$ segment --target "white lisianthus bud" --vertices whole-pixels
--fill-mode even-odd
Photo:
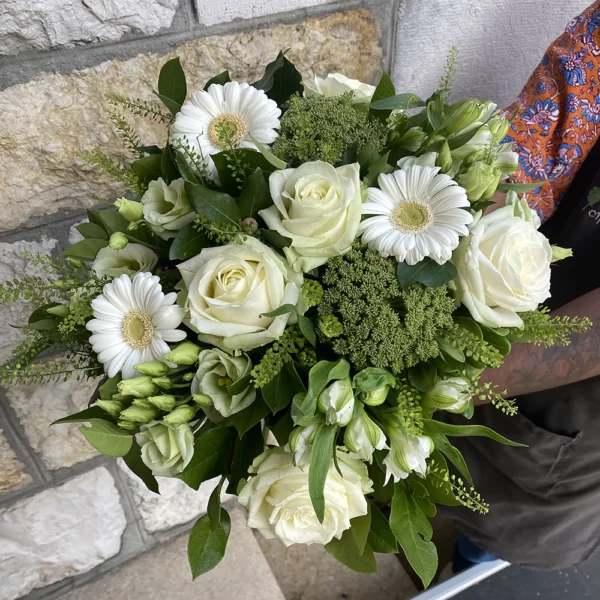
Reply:
[[[154,419],[158,414],[159,411],[153,407],[146,407],[137,405],[133,405],[121,411],[119,418],[125,421],[128,421],[136,423],[147,423]]]
[[[123,402],[112,400],[97,400],[96,405],[103,409],[110,415],[115,418],[119,416],[120,412],[123,410],[124,406]]]
[[[426,406],[431,410],[444,410],[454,413],[460,413],[464,412],[468,405],[472,394],[472,387],[470,381],[463,377],[453,377],[437,382],[433,388],[424,394],[423,399]]]
[[[115,232],[110,236],[109,243],[109,248],[113,250],[122,250],[127,246],[129,242],[127,237],[124,233],[120,232]]]
[[[198,409],[197,407],[189,406],[191,405],[183,404],[185,405],[178,406],[167,415],[163,417],[163,422],[168,424],[175,425],[187,423],[193,419]]]
[[[152,405],[161,410],[166,411],[170,411],[174,408],[176,404],[176,400],[174,396],[170,395],[161,395],[157,396],[153,396],[146,399]]]
[[[290,434],[288,441],[288,449],[294,453],[294,462],[298,467],[303,468],[308,465],[310,461],[311,449],[319,424],[318,422],[305,427],[295,427]]]
[[[139,432],[135,437],[136,441],[141,448],[142,461],[151,469],[154,475],[165,476],[173,476],[181,472],[190,462],[194,453],[194,436],[192,430],[187,424],[171,425],[155,421],[141,427]]]
[[[388,395],[390,387],[389,385],[383,385],[376,389],[371,391],[365,392],[362,399],[365,404],[369,406],[378,406],[384,403]]]
[[[426,436],[410,436],[397,424],[389,423],[386,427],[386,432],[389,438],[391,448],[383,462],[386,469],[385,485],[391,477],[396,482],[406,478],[413,471],[422,477],[425,476],[427,467],[426,460],[434,450],[434,445],[432,439]]]
[[[171,380],[168,377],[165,376],[161,377],[153,377],[152,380],[160,389],[164,390],[168,390],[172,388],[173,384]]]
[[[135,398],[146,398],[155,394],[159,388],[152,381],[150,377],[146,376],[139,376],[141,377],[136,377],[119,382],[117,386],[119,393],[125,396],[132,396]]]
[[[478,161],[469,167],[468,171],[458,176],[457,183],[466,190],[469,201],[488,200],[494,193],[499,183],[501,172],[490,165],[483,161]]]
[[[114,202],[114,206],[118,209],[119,214],[129,221],[134,222],[143,218],[143,206],[141,202],[133,201],[123,197],[123,198],[118,199]]]
[[[552,245],[552,261],[553,263],[573,256],[573,251],[569,248],[563,248],[558,246]]]
[[[372,463],[373,455],[373,451],[387,448],[385,434],[370,418],[363,409],[359,415],[351,420],[345,429],[344,438],[344,444],[348,450],[362,460]]]
[[[168,366],[164,363],[159,361],[149,361],[133,366],[137,371],[143,375],[154,377],[161,377],[167,374],[168,370]]]
[[[488,101],[484,102],[476,99],[468,99],[455,104],[450,107],[449,115],[446,118],[446,125],[443,130],[445,134],[464,134],[483,124],[493,113],[496,109],[496,105]]]
[[[318,399],[318,406],[321,411],[325,413],[326,421],[328,425],[336,424],[342,427],[347,425],[352,417],[354,408],[354,398],[351,379],[349,377],[335,381],[323,390]]]
[[[209,395],[203,394],[192,394],[192,399],[197,403],[199,407],[204,408],[210,408],[213,404],[212,400]]]
[[[200,346],[188,341],[184,341],[165,355],[165,360],[180,365],[194,365],[198,360],[200,350]]]
[[[309,467],[302,469],[293,463],[293,454],[281,448],[271,448],[256,458],[248,471],[253,474],[239,491],[238,500],[248,511],[248,526],[258,529],[266,539],[279,538],[287,546],[300,543],[325,545],[334,538],[340,539],[344,531],[351,526],[350,520],[368,513],[368,504],[364,494],[372,493],[372,482],[369,478],[366,465],[360,460],[349,457],[346,453],[337,448],[337,461],[341,475],[332,460],[324,485],[325,508],[323,524],[318,521],[310,497],[308,482]]]

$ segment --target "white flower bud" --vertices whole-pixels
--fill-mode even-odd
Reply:
[[[344,438],[344,446],[359,458],[370,463],[372,462],[374,451],[387,448],[385,434],[369,417],[363,409],[359,415],[351,420],[345,429]]]
[[[460,413],[464,412],[468,405],[472,394],[472,387],[470,382],[464,377],[452,377],[441,381],[437,382],[432,390],[424,394],[424,404],[431,410],[444,410],[454,413]]]
[[[348,377],[337,381],[329,385],[320,395],[318,399],[318,406],[321,411],[325,413],[327,425],[336,424],[343,427],[347,425],[352,417],[354,408],[354,398],[351,381]]]

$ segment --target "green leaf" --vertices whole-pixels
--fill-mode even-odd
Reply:
[[[469,437],[473,436],[486,437],[504,445],[516,447],[528,447],[524,444],[512,441],[492,430],[482,425],[452,425],[429,419],[424,419],[425,430],[432,433],[437,433],[452,437]]]
[[[251,383],[252,379],[252,374],[248,373],[236,381],[229,387],[229,391],[232,396],[241,393],[248,388]]]
[[[95,215],[101,226],[105,229],[109,236],[113,233],[118,232],[126,232],[129,225],[129,222],[121,214],[114,210],[97,210]]]
[[[104,225],[102,221],[99,217],[97,213],[99,211],[94,211],[87,209],[86,212],[88,219],[89,222],[104,228]]]
[[[62,253],[61,256],[70,257],[86,260],[94,260],[99,250],[107,246],[108,246],[108,241],[104,239],[84,239],[74,244]]]
[[[264,157],[262,153],[254,149],[248,148],[237,148],[230,150],[226,150],[218,153],[211,156],[219,175],[221,191],[236,196],[240,193],[240,190],[247,180],[254,172],[259,167],[265,174],[269,174],[275,171],[275,167]],[[235,166],[234,170],[231,166]]]
[[[179,172],[184,180],[196,184],[200,183],[200,181],[196,174],[195,170],[192,168],[181,151],[176,151],[176,164]]]
[[[389,504],[393,496],[393,486],[391,482],[385,483],[385,470],[381,463],[381,456],[385,456],[385,451],[375,451],[375,457],[376,459],[372,464],[368,465],[369,478],[373,481],[373,496],[384,503]]]
[[[434,478],[429,475],[426,478],[421,480],[421,484],[427,489],[429,500],[434,503],[449,506],[459,506],[460,502],[455,497],[449,481],[444,481],[439,477]],[[441,474],[448,471],[448,467],[445,459],[442,453],[436,449],[430,456],[428,460],[428,465],[432,471],[435,471]]]
[[[425,588],[429,586],[437,570],[438,562],[437,550],[432,541],[432,528],[426,516],[404,483],[400,482],[394,485],[394,495],[391,506],[390,523],[391,530],[403,549],[409,562],[422,581]]]
[[[92,446],[101,453],[110,456],[125,456],[130,450],[133,443],[133,436],[117,426],[110,422],[96,418],[89,418],[90,427],[82,426],[80,428],[81,433]]]
[[[208,514],[204,515],[196,522],[191,531],[188,542],[188,558],[194,580],[201,575],[207,573],[218,565],[221,561],[224,555],[231,528],[231,523],[229,515],[225,509],[221,508],[221,514],[218,527],[213,528]]]
[[[369,544],[365,545],[364,551],[360,554],[355,549],[351,536],[350,530],[345,530],[340,540],[335,538],[325,546],[326,551],[332,556],[349,568],[360,573],[375,573],[378,569],[374,554]]]
[[[133,443],[129,452],[122,458],[132,473],[139,477],[149,490],[160,495],[158,483],[151,470],[142,460],[141,455],[141,448],[137,443]]]
[[[212,492],[207,505],[207,513],[213,530],[220,527],[222,515],[221,510],[221,492],[225,477],[221,477],[219,482]]]
[[[250,406],[239,412],[232,415],[231,420],[237,431],[240,438],[244,436],[248,430],[263,419],[269,412],[269,408],[259,393],[257,394],[257,398]]]
[[[292,362],[287,362],[272,380],[266,384],[262,389],[263,398],[271,411],[274,414],[287,407],[295,394],[304,392],[305,388]]]
[[[387,73],[383,71],[377,86],[371,99],[371,104],[387,98],[395,96],[395,88],[392,81]],[[383,121],[389,116],[391,110],[380,111],[372,109],[369,111],[371,116],[380,120]]]
[[[98,419],[112,422],[113,420],[108,413],[98,406],[93,406],[76,413],[59,419],[51,423],[51,425],[73,422],[82,422],[89,421],[92,419]]]
[[[527,192],[537,189],[545,183],[543,181],[538,183],[500,183],[497,188],[497,191],[504,192],[514,191],[518,193]]]
[[[98,397],[104,400],[110,400],[114,394],[118,394],[118,385],[122,379],[121,375],[117,375],[111,378],[107,378],[97,387]]]
[[[75,227],[84,238],[89,239],[101,239],[108,240],[108,235],[104,229],[100,226],[93,223],[83,223],[76,226]]]
[[[265,179],[264,173],[261,168],[257,168],[250,178],[246,182],[242,188],[238,202],[239,210],[242,218],[251,217],[256,219],[259,211],[267,208],[273,204],[268,185]]]
[[[264,90],[268,97],[275,101],[279,106],[283,105],[293,94],[297,93],[301,94],[303,90],[302,81],[302,77],[293,64],[284,56],[284,52],[279,52],[277,58],[266,66],[264,75],[260,80],[252,84],[255,88]]]
[[[434,94],[428,99],[426,107],[427,118],[431,126],[434,131],[439,129],[442,123],[444,115],[444,101],[442,96],[439,92]]]
[[[156,180],[162,176],[162,155],[153,154],[138,159],[131,164],[132,171],[137,175],[141,182],[147,185],[152,181]]]
[[[390,110],[400,109],[404,110],[421,107],[425,106],[426,103],[415,94],[407,93],[402,93],[372,102],[368,106],[368,108],[376,110]]]
[[[257,140],[255,138],[251,137],[252,142],[254,143],[258,150],[262,155],[275,169],[279,170],[284,169],[288,167],[288,163],[280,159],[271,152],[269,148]]]
[[[368,542],[372,549],[376,553],[397,553],[397,541],[390,527],[389,521],[375,505],[371,503],[370,507],[371,513],[371,521],[370,530],[368,536]]]
[[[169,256],[170,260],[186,260],[200,253],[201,250],[211,245],[211,241],[205,233],[197,230],[193,222],[188,224],[178,231],[176,236],[172,241],[169,251]]]
[[[48,318],[44,319],[41,319],[29,324],[29,328],[40,331],[47,331],[55,329],[57,326],[57,321],[53,318]]]
[[[479,324],[472,319],[468,317],[459,317],[454,317],[454,320],[459,326],[478,338],[479,340],[483,339],[483,334]]]
[[[240,212],[235,200],[227,194],[212,190],[200,184],[196,184],[186,181],[185,184],[185,191],[195,211],[202,214],[215,221],[222,222],[229,222],[239,226],[240,218]]]
[[[165,105],[169,111],[174,117],[181,109],[181,105],[164,95],[154,92],[154,93],[161,101]]]
[[[316,346],[317,338],[316,336],[314,323],[310,318],[303,315],[298,315],[298,324],[301,332],[311,345],[314,349]]]
[[[180,178],[180,175],[173,157],[171,146],[168,144],[166,144],[161,157],[161,174],[164,181],[168,184],[177,179]]]
[[[351,519],[350,524],[351,525],[350,530],[354,544],[358,554],[362,555],[365,549],[371,526],[371,507],[370,503],[367,503],[367,514]]]
[[[480,329],[482,332],[484,340],[493,346],[500,352],[502,356],[506,356],[510,353],[511,349],[511,344],[505,336],[501,335],[492,329],[482,325],[481,324]]]
[[[335,439],[338,429],[336,425],[326,425],[322,424],[317,429],[313,443],[310,460],[309,477],[309,492],[313,507],[319,522],[323,523],[324,518],[325,504],[324,488],[326,479],[333,457]]]
[[[291,313],[295,313],[296,309],[295,305],[291,304],[285,304],[280,306],[276,309],[272,311],[265,313],[261,313],[260,317],[267,317],[272,318],[286,314]]]
[[[178,57],[166,62],[161,69],[158,81],[158,92],[159,96],[173,115],[179,112],[187,94],[187,86],[184,72]],[[168,104],[165,100],[171,101]]]
[[[369,187],[375,185],[380,174],[389,174],[396,169],[388,163],[390,152],[387,152],[368,168],[367,174],[363,181],[365,185]]]
[[[240,480],[248,477],[248,470],[255,458],[263,452],[265,447],[261,423],[257,423],[240,439],[236,439],[235,444],[231,470],[228,476],[229,484],[226,492],[235,494]]]
[[[444,338],[438,336],[435,338],[442,352],[446,354],[455,360],[461,363],[464,363],[466,358],[464,352],[452,344]]]
[[[208,80],[203,89],[207,91],[209,87],[213,84],[223,85],[231,81],[229,72],[230,71],[226,70]]]
[[[275,423],[270,425],[270,430],[275,437],[279,445],[283,447],[287,444],[291,432],[294,428],[294,424],[289,411],[284,411]]]
[[[431,433],[430,437],[434,443],[434,447],[442,453],[455,467],[466,480],[473,486],[473,480],[468,467],[461,452],[451,444],[446,436],[438,433]]]
[[[410,382],[415,388],[421,392],[428,392],[435,386],[437,379],[437,370],[434,364],[430,362],[422,362],[408,370],[408,378]]]
[[[49,308],[59,306],[59,303],[55,302],[51,302],[40,306],[31,313],[28,319],[28,324],[32,324],[41,320],[54,319],[57,317],[47,312]]]
[[[273,230],[264,229],[260,229],[259,232],[260,237],[266,242],[272,246],[279,248],[285,248],[290,246],[293,240],[284,236]]]
[[[333,380],[343,379],[349,375],[350,367],[349,363],[344,359],[339,359],[335,362],[325,361],[321,361],[311,368],[309,375],[309,385],[307,393],[304,397],[297,396],[293,399],[292,408],[292,417],[296,425],[303,426],[307,426],[310,422],[315,413],[317,405],[317,399],[328,383]]]
[[[414,265],[409,265],[403,262],[397,264],[397,278],[402,289],[406,289],[413,283],[418,282],[428,287],[439,287],[455,279],[457,275],[456,267],[449,261],[441,265],[427,256],[425,259]]]
[[[138,146],[134,149],[145,154],[162,154],[163,150],[163,149],[156,145],[150,145],[146,146]]]
[[[367,367],[355,375],[353,379],[353,385],[357,390],[367,392],[376,390],[385,385],[393,386],[396,382],[396,378],[386,370],[382,368],[372,367]]]
[[[233,447],[233,441],[235,437],[235,429],[231,427],[210,429],[198,435],[194,444],[194,454],[191,461],[183,471],[175,477],[182,480],[190,487],[197,490],[202,482],[226,473]]]

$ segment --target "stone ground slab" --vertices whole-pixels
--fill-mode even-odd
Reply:
[[[25,487],[32,482],[32,478],[25,470],[25,465],[18,459],[0,428],[0,495],[10,491],[14,491]]]
[[[245,514],[239,506],[235,505],[228,509],[233,524],[225,557],[218,567],[192,582],[187,557],[187,534],[162,545],[103,576],[99,579],[63,596],[62,600],[119,600],[132,599],[155,600],[188,600],[192,599],[221,600],[286,600],[251,530],[245,527]]]

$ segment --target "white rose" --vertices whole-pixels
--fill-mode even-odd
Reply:
[[[349,250],[356,236],[361,217],[362,200],[359,164],[346,165],[338,168],[321,161],[304,163],[297,169],[276,170],[269,178],[270,190],[275,205],[259,212],[269,228],[292,240],[291,246],[283,250],[295,271],[308,271],[326,263],[328,258],[344,254]]]
[[[266,539],[280,538],[286,546],[298,543],[326,545],[334,538],[340,539],[344,531],[350,527],[350,519],[367,514],[368,507],[365,494],[372,492],[372,483],[368,476],[366,465],[359,460],[350,458],[345,452],[337,451],[338,462],[342,475],[337,470],[332,461],[325,483],[324,493],[325,499],[324,522],[320,523],[313,508],[308,489],[308,467],[304,470],[293,464],[293,454],[280,448],[272,448],[257,457],[248,471],[254,473],[239,493],[238,500],[248,511],[248,525],[259,530]]]
[[[152,421],[146,425],[140,426],[140,432],[135,435],[135,440],[141,448],[141,458],[145,465],[152,470],[154,475],[171,477],[181,472],[190,462],[194,453],[194,435],[189,425],[185,424],[174,425],[156,421]]]
[[[200,254],[177,266],[181,273],[186,291],[184,306],[188,312],[185,321],[198,335],[199,340],[227,350],[248,350],[270,343],[281,336],[288,322],[293,323],[296,315],[289,313],[272,318],[260,316],[286,304],[299,305],[301,298],[302,275],[294,272],[272,249],[254,238],[249,237],[241,244],[233,243],[223,246],[203,249]]]
[[[353,93],[353,102],[365,104],[370,102],[375,91],[375,86],[367,84],[355,79],[351,79],[339,73],[328,74],[325,79],[315,76],[314,81],[311,85],[303,81],[306,96],[316,95],[320,95],[328,97],[339,96],[349,92]]]
[[[473,319],[489,327],[521,327],[524,323],[517,313],[531,311],[550,296],[550,266],[552,259],[552,249],[546,237],[536,230],[536,221],[531,216],[526,220],[516,215],[523,211],[522,203],[506,206],[482,217],[471,226],[470,235],[463,238],[454,253],[452,260],[459,274],[453,284],[456,298],[467,307]]]
[[[229,391],[230,385],[247,374],[252,370],[252,363],[246,354],[234,357],[219,349],[211,349],[200,352],[198,359],[199,364],[198,369],[192,381],[191,388],[192,394],[205,394],[211,398],[214,406],[203,409],[212,420],[218,420],[219,416],[228,417],[250,406],[256,398],[256,389],[251,385],[237,395],[232,395]]]
[[[100,249],[92,265],[92,268],[98,277],[106,276],[114,278],[124,274],[132,276],[140,272],[150,272],[156,265],[158,261],[158,257],[154,251],[141,244],[129,243],[126,247],[120,250],[112,250],[108,246]]]
[[[160,178],[149,183],[148,189],[141,198],[144,218],[154,232],[162,238],[167,239],[173,238],[179,230],[194,220],[196,214],[191,205],[184,190],[184,179],[174,180],[168,185]]]

